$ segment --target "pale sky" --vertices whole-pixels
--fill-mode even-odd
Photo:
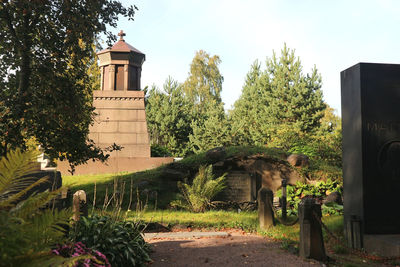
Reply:
[[[160,89],[169,75],[179,82],[184,82],[190,69],[190,64],[196,52],[201,49],[212,55],[218,55],[222,61],[220,71],[224,78],[222,97],[226,109],[231,109],[234,103],[240,96],[246,75],[257,58],[265,69],[265,59],[272,56],[273,49],[279,54],[285,42],[289,48],[295,50],[303,65],[303,73],[309,73],[314,65],[322,75],[324,100],[340,113],[340,72],[345,69],[359,62],[400,63],[400,1],[392,0],[362,0],[358,1],[348,0],[223,0],[137,0],[132,2],[139,8],[133,21],[121,20],[115,34],[121,29],[126,32],[125,41],[147,55],[143,65],[142,76],[142,87],[156,84]]]

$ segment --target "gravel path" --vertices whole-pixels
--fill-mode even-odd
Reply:
[[[295,267],[306,266],[322,266],[320,262],[309,260],[304,260],[295,255],[281,249],[279,243],[273,241],[264,237],[253,234],[248,234],[236,231],[229,231],[229,235],[224,237],[214,237],[182,238],[181,235],[176,238],[166,238],[168,237],[146,239],[152,246],[153,251],[150,256],[153,261],[149,266],[245,266],[291,266]]]

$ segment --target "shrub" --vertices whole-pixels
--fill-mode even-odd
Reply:
[[[200,166],[199,171],[197,175],[194,179],[192,185],[186,184],[187,183],[178,182],[178,187],[182,195],[181,199],[176,200],[171,202],[171,206],[180,207],[190,210],[194,212],[204,212],[206,208],[210,206],[210,201],[220,192],[225,188],[225,174],[215,179],[212,172],[212,165],[207,166]]]
[[[88,247],[94,250],[97,250],[104,253],[112,266],[143,266],[146,262],[150,261],[149,254],[149,247],[142,237],[141,232],[142,224],[129,221],[122,221],[116,220],[108,216],[101,216],[96,215],[89,217],[82,217],[80,221],[76,224],[75,229],[71,236],[76,242],[79,241],[83,243]]]

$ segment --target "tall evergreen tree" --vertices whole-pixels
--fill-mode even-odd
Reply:
[[[310,74],[304,75],[300,59],[295,57],[294,50],[290,50],[285,44],[281,52],[281,57],[277,58],[274,52],[273,57],[266,60],[266,70],[261,72],[259,63],[255,62],[252,66],[243,88],[241,97],[235,102],[234,109],[231,113],[232,134],[236,143],[241,144],[263,144],[281,147],[289,150],[296,140],[312,134],[319,128],[326,106],[322,98],[321,83],[321,78],[315,67]]]
[[[192,120],[191,103],[184,96],[182,86],[169,77],[164,84],[162,93],[157,88],[153,87],[149,90],[146,102],[146,113],[148,126],[151,140],[151,144],[165,147],[171,152],[173,156],[184,156],[188,151],[189,135],[191,134],[192,130],[190,125]]]
[[[234,109],[230,113],[229,119],[232,130],[232,142],[236,145],[261,145],[265,144],[268,125],[267,117],[265,116],[267,105],[264,95],[265,93],[265,87],[263,83],[266,79],[262,75],[261,66],[259,62],[255,61],[252,65],[250,70],[247,75],[245,83],[242,90],[242,96],[234,103]]]
[[[267,67],[266,72],[269,82],[270,87],[266,96],[266,100],[268,104],[268,112],[271,122],[277,125],[284,123],[291,125],[304,132],[311,132],[320,126],[320,121],[323,116],[326,105],[323,101],[321,87],[322,86],[321,77],[315,66],[310,74],[304,75],[302,71],[302,66],[299,58],[295,57],[294,50],[290,50],[285,44],[281,52],[281,56],[278,60],[274,51],[273,57],[266,62]]]
[[[192,121],[191,125],[193,132],[189,137],[192,151],[196,153],[208,150],[216,147],[229,145],[231,140],[230,134],[230,130],[226,115],[225,116],[223,104],[222,102],[218,103],[215,99],[210,101],[205,103],[203,112],[202,116],[197,117],[197,119]]]

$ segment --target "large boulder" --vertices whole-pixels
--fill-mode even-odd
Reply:
[[[287,161],[290,162],[288,163],[295,167],[307,167],[309,164],[309,157],[303,154],[292,154],[287,157]]]

